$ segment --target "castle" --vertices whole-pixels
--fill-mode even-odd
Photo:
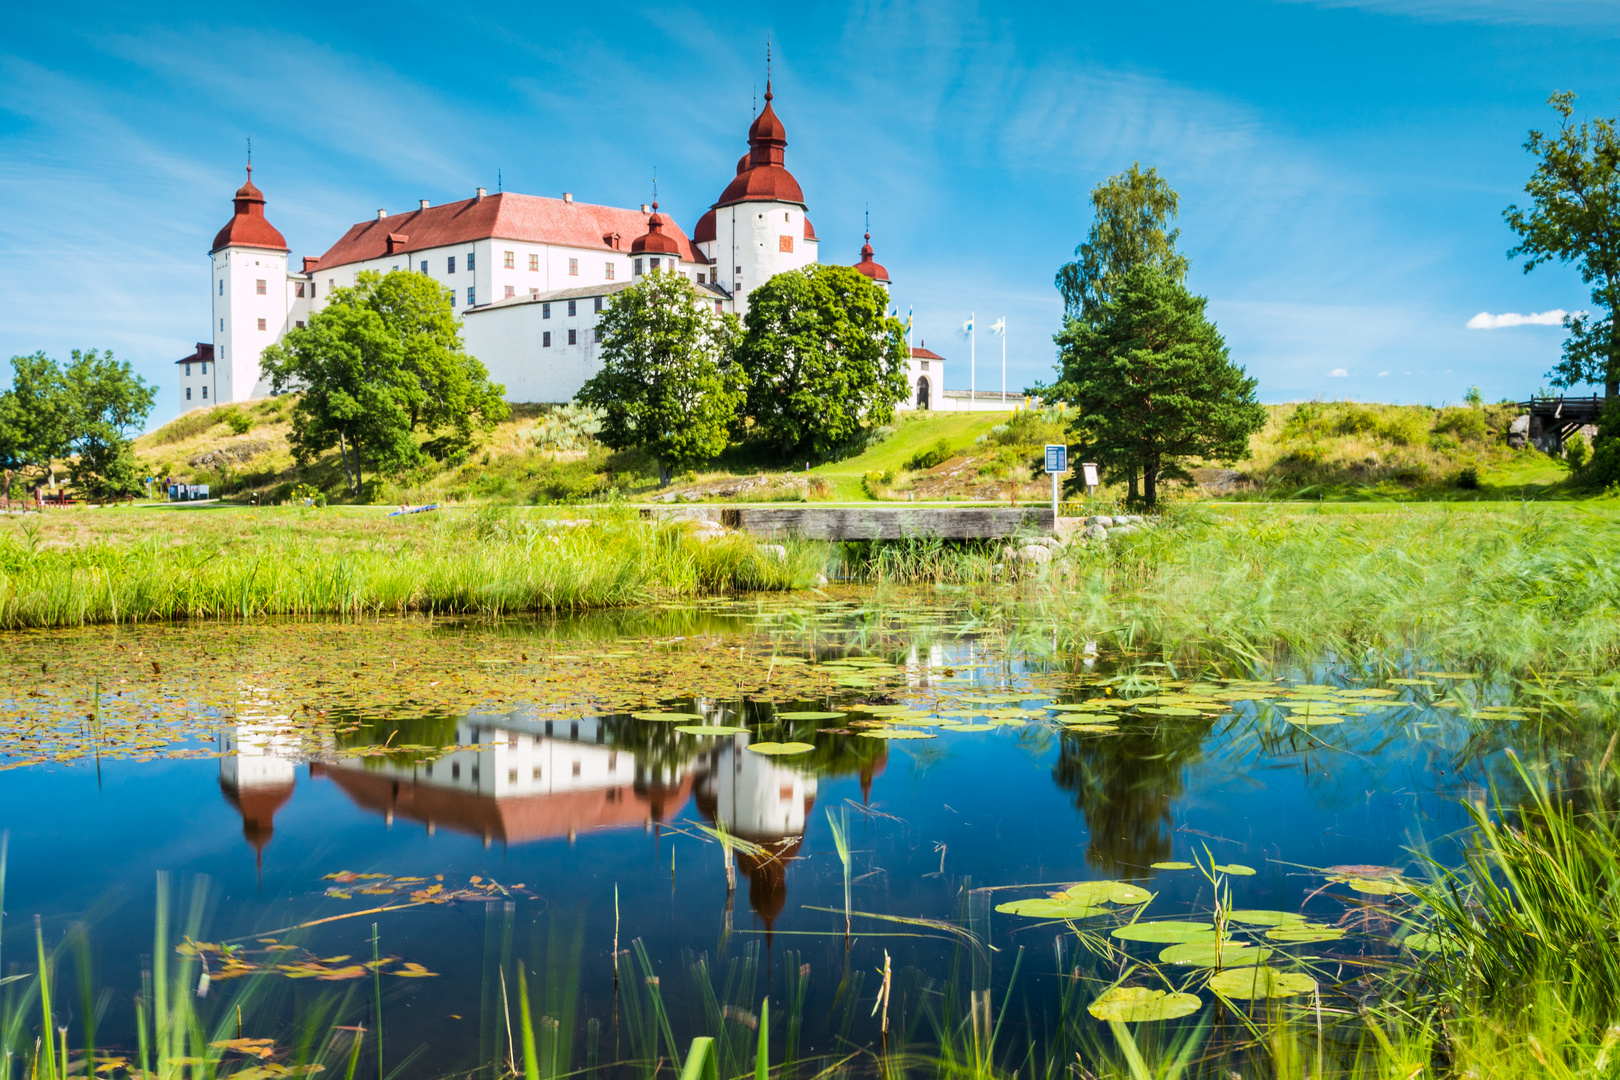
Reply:
[[[566,403],[600,367],[596,323],[605,302],[645,273],[685,275],[715,311],[746,315],[748,292],[777,274],[818,262],[819,244],[800,185],[785,166],[786,136],[768,80],[764,106],[748,130],[748,151],[738,160],[735,175],[689,236],[654,203],[635,209],[583,204],[567,192],[559,199],[477,189],[473,198],[392,215],[380,208],[375,219],[354,224],[322,256],[306,256],[295,270],[286,241],[265,215],[266,199],[250,175],[234,197],[235,211],[212,245],[212,340],[176,362],[183,408],[266,396],[270,389],[260,370],[261,351],[320,311],[335,289],[353,285],[361,271],[417,271],[449,288],[468,349],[514,402]],[[925,349],[911,349],[908,376],[910,396],[901,408],[971,407],[975,402],[948,400],[943,392],[944,358]],[[888,290],[888,271],[875,261],[869,233],[855,268]]]

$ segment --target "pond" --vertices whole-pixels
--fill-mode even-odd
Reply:
[[[1363,671],[1327,656],[1270,665],[1174,666],[1151,655],[1065,648],[1037,611],[932,591],[717,600],[572,618],[491,623],[413,619],[106,628],[11,636],[0,739],[0,828],[6,831],[0,976],[35,970],[36,927],[56,973],[52,1015],[75,1073],[89,1041],[104,1075],[137,1069],[153,1010],[191,1010],[202,1034],[169,1050],[177,1061],[264,1077],[318,1061],[358,1076],[524,1071],[523,994],[529,997],[541,1074],[668,1075],[695,1035],[717,1036],[722,1076],[751,1069],[767,995],[770,1063],[803,1076],[869,1070],[884,1047],[1041,1065],[1108,1040],[1089,1008],[1116,981],[1143,988],[1119,1018],[1206,1014],[1219,990],[1235,1003],[1268,996],[1355,1001],[1410,932],[1405,882],[1424,876],[1419,850],[1446,859],[1522,711],[1467,671]],[[0,1018],[9,1051],[31,1054],[41,1016],[15,979]]]

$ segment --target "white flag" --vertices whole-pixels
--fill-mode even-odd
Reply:
[[[998,335],[1005,333],[1005,320],[1004,317],[993,323],[989,329],[994,333]]]
[[[965,321],[962,327],[962,332],[967,333],[971,333],[974,328],[974,319],[971,317]]]

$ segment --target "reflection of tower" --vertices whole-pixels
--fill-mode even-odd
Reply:
[[[262,853],[274,834],[274,814],[290,799],[294,789],[296,745],[293,741],[277,734],[281,721],[237,724],[223,730],[218,738],[220,768],[219,783],[226,800],[242,815],[244,836],[254,850],[262,867]]]
[[[786,904],[786,867],[800,850],[807,818],[817,795],[817,778],[812,774],[799,772],[783,761],[745,750],[742,738],[718,747],[710,756],[706,773],[699,779],[695,794],[699,810],[731,834],[764,848],[764,854],[737,853],[737,862],[749,879],[749,903],[769,931]]]

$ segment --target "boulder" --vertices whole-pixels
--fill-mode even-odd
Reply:
[[[1508,447],[1515,449],[1523,449],[1529,444],[1529,438],[1530,418],[1529,414],[1521,414],[1511,422],[1507,436]]]
[[[1098,523],[1093,523],[1087,527],[1084,534],[1087,538],[1096,539],[1103,539],[1107,537],[1108,533],[1107,528]]]
[[[781,561],[785,561],[787,557],[787,552],[785,546],[778,544],[759,544],[757,550],[764,556]]]
[[[1052,550],[1043,544],[1031,543],[1020,549],[1017,556],[1022,562],[1033,564],[1046,564],[1052,560]]]
[[[1100,526],[1106,529],[1116,524],[1114,518],[1104,515],[1098,515],[1088,519],[1090,525],[1095,526]]]

